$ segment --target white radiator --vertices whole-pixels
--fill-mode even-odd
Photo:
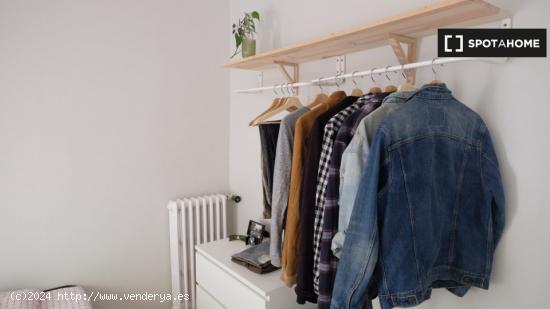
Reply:
[[[172,295],[185,294],[189,295],[189,301],[180,301],[175,297],[173,303],[172,309],[189,308],[195,308],[195,262],[194,249],[195,245],[204,243],[228,237],[227,236],[227,221],[226,210],[228,198],[229,198],[239,203],[241,197],[222,194],[211,194],[213,195],[185,198],[169,202],[168,207],[169,213],[171,264]]]

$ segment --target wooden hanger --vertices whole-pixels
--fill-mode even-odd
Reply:
[[[415,91],[416,89],[413,84],[408,81],[407,77],[404,72],[404,64],[402,64],[401,67],[401,73],[404,80],[405,81],[401,84],[399,86],[397,90],[399,92]]]
[[[261,123],[275,115],[285,110],[289,111],[293,111],[304,106],[302,104],[300,101],[297,97],[292,96],[284,98],[284,103],[280,106],[262,115],[255,120],[253,124],[255,126]]]
[[[284,104],[284,97],[276,97],[275,99],[274,97],[272,104],[268,108],[253,119],[249,122],[249,126],[253,126],[255,121],[260,118],[260,117]],[[276,84],[273,89],[274,94],[277,95],[278,95],[275,90],[277,86]]]
[[[285,110],[289,111],[298,109],[299,108],[303,107],[303,106],[300,101],[297,97],[288,97],[283,105],[277,108],[272,111],[267,113],[259,118],[259,119],[255,121],[253,125],[255,126],[264,122],[268,119],[277,114]]]
[[[379,87],[375,87],[377,86],[369,88],[369,91],[367,92],[374,94],[383,92],[381,91],[383,90]]]
[[[352,81],[355,86],[351,93],[351,96],[355,96],[359,97],[363,95],[363,91],[360,89],[359,89],[358,85],[355,80],[354,78],[354,74],[358,71],[354,71],[353,73],[352,71],[351,77]]]
[[[429,84],[433,85],[442,84],[444,83],[436,78],[437,73],[434,67],[434,64],[435,60],[439,57],[436,57],[432,59],[432,67],[431,67],[433,74],[434,78]]]
[[[253,126],[254,122],[262,116],[280,106],[283,104],[284,104],[284,102],[283,98],[275,98],[272,103],[270,107],[260,114],[253,119],[249,122],[249,126]]]
[[[343,93],[344,96],[347,96],[346,92],[342,90],[338,90],[340,89],[337,90],[332,93],[331,94],[329,97],[330,99],[330,97],[334,97],[338,95],[338,93]]]
[[[374,86],[370,88],[369,87],[368,93],[376,94],[377,93],[381,93],[382,91],[382,89],[380,87]],[[371,79],[374,85],[376,84],[376,80],[375,82],[373,75],[373,72],[375,68],[372,68],[370,74]]]
[[[396,92],[397,91],[397,87],[391,84],[388,84],[390,85],[386,85],[383,89],[383,92],[388,93]],[[389,64],[385,69],[385,76],[387,79],[387,80],[391,82],[391,78],[389,77],[388,76],[388,72]]]
[[[410,83],[406,81],[406,82],[402,83],[404,84],[399,85],[397,92],[402,92],[415,91],[416,89],[413,84]]]
[[[337,87],[337,90],[332,93],[331,93],[330,97],[334,97],[335,96],[340,92],[341,92],[345,95],[343,96],[347,96],[348,95],[344,92],[346,91],[341,90],[340,86],[341,86],[342,83],[339,84],[338,81],[338,76],[340,75],[337,75],[335,79],[335,83]]]
[[[319,87],[321,91],[309,105],[306,106],[310,109],[312,109],[316,107],[327,102],[329,98],[324,92],[322,87],[320,81],[322,78],[322,77],[318,79],[318,87]]]
[[[310,109],[312,109],[318,106],[327,102],[329,98],[326,94],[322,93],[319,93],[312,102],[308,105],[306,106]]]

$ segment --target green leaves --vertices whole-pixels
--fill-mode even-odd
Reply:
[[[241,36],[237,34],[235,34],[235,36],[236,48],[238,49],[242,43],[242,36]]]
[[[236,49],[235,53],[230,57],[232,58],[236,55],[241,45],[244,37],[252,37],[252,34],[256,33],[255,20],[260,22],[260,14],[256,10],[251,12],[245,12],[243,18],[239,20],[238,24],[232,24],[232,33],[235,39]]]

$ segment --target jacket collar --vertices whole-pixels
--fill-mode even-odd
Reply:
[[[416,97],[424,99],[433,100],[452,99],[453,97],[450,90],[446,86],[443,82],[440,84],[427,84],[422,86],[422,88],[414,95],[415,99]]]
[[[410,97],[414,95],[417,91],[398,91],[390,94],[386,97],[384,99],[382,102],[383,104],[390,103],[403,103],[407,101]]]

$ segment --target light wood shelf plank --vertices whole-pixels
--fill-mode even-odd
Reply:
[[[502,19],[507,16],[507,12],[483,0],[444,0],[437,3],[429,5],[401,14],[368,23],[362,26],[347,30],[330,34],[319,38],[258,54],[247,58],[231,60],[224,65],[226,67],[253,70],[261,70],[273,67],[282,62],[297,64],[351,53],[387,45],[392,35],[414,38],[418,38],[435,33],[438,28],[452,27],[468,27]]]

